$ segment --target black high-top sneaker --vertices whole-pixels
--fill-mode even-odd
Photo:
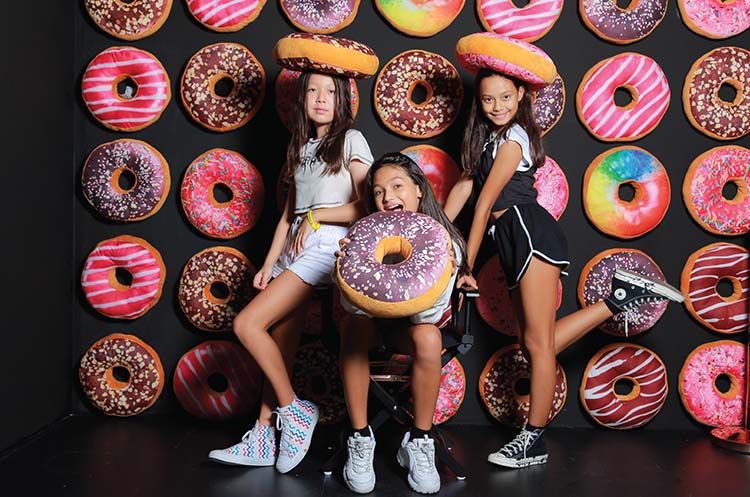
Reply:
[[[680,291],[668,284],[637,273],[618,268],[614,272],[612,283],[612,293],[604,300],[608,307],[614,314],[632,309],[643,303],[660,301],[666,299],[679,303],[684,301],[684,297]]]
[[[498,451],[488,456],[488,461],[494,464],[505,467],[514,468],[520,468],[539,464],[543,464],[547,462],[548,456],[546,445],[543,438],[544,429],[530,429],[524,428],[518,433],[514,439],[506,444]]]

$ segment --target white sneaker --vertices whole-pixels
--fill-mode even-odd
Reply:
[[[411,434],[407,431],[397,454],[397,460],[400,465],[409,470],[407,479],[410,486],[415,492],[428,494],[437,493],[440,489],[440,478],[435,465],[435,453],[434,440],[425,435],[422,439],[409,440]]]
[[[252,429],[246,432],[243,436],[240,442],[225,449],[216,449],[211,451],[208,456],[210,460],[232,465],[255,466],[271,466],[275,464],[277,455],[276,450],[276,430],[274,427],[261,425],[256,421]]]
[[[288,406],[278,408],[274,411],[277,415],[276,429],[281,432],[278,455],[275,466],[280,473],[287,473],[297,466],[306,455],[310,445],[313,433],[319,417],[319,411],[316,405],[309,401],[300,399],[295,396],[293,402]]]
[[[363,494],[371,492],[374,488],[376,480],[373,466],[374,452],[376,444],[372,430],[368,425],[370,436],[365,438],[356,432],[347,439],[347,452],[348,456],[343,469],[343,477],[346,484],[349,489],[354,492]]]

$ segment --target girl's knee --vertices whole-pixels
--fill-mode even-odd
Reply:
[[[442,336],[440,331],[435,325],[429,325],[423,324],[410,327],[410,334],[414,349],[414,356],[439,357],[442,351]]]
[[[530,330],[527,328],[525,332],[522,347],[529,355],[533,356],[539,354],[547,354],[552,353],[554,356],[554,336],[551,330],[542,329],[534,330]]]

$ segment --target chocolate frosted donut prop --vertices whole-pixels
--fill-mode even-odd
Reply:
[[[375,5],[382,16],[397,30],[408,35],[420,37],[429,37],[434,35],[446,28],[452,23],[461,11],[464,5],[464,0],[375,0]]]
[[[260,172],[240,154],[224,149],[212,149],[195,159],[187,169],[181,187],[181,197],[183,208],[189,221],[202,233],[213,238],[227,239],[236,237],[250,230],[258,221],[264,204],[265,190]],[[226,201],[219,200],[215,197],[217,186],[220,191],[227,189],[231,191],[230,198]]]
[[[319,340],[305,345],[299,348],[296,354],[292,384],[296,393],[301,397],[309,400],[317,405],[319,409],[319,423],[324,424],[335,424],[342,420],[346,413],[346,406],[342,382],[337,359]]]
[[[650,133],[659,124],[669,105],[670,91],[666,77],[659,65],[648,56],[631,52],[625,52],[599,62],[585,74],[576,94],[576,108],[580,120],[591,134],[602,141],[635,141]],[[614,97],[617,89],[625,90],[630,94],[631,100],[626,106],[621,106],[616,103]]]
[[[411,50],[400,53],[384,65],[375,82],[374,95],[375,108],[380,119],[387,128],[396,133],[406,137],[423,139],[435,136],[446,130],[456,120],[463,98],[463,88],[460,76],[454,66],[446,59],[438,54],[421,50]],[[424,100],[418,103],[414,100],[414,91],[418,86],[426,92]]]
[[[633,0],[624,8],[620,7],[616,0],[579,0],[579,10],[581,17],[588,28],[601,38],[616,44],[628,44],[642,39],[651,34],[662,21],[666,13],[668,0]]]
[[[671,192],[669,179],[666,170],[656,158],[645,150],[634,146],[623,146],[606,151],[595,158],[586,170],[583,187],[583,201],[586,214],[590,221],[600,230],[607,234],[624,239],[639,237],[655,228],[663,219],[669,206]],[[620,197],[622,186],[629,186],[634,193],[631,199],[626,200]]]
[[[750,132],[750,51],[742,48],[729,46],[716,48],[703,55],[694,63],[685,79],[682,97],[684,110],[691,124],[697,129],[708,136],[720,140],[731,140],[739,138]],[[734,97],[724,97],[719,93],[726,87]]]
[[[545,156],[545,163],[534,172],[535,181],[534,185],[538,193],[537,198],[537,202],[544,208],[557,220],[559,220],[566,208],[569,196],[569,187],[565,174],[558,164],[551,157]]]
[[[128,2],[120,0],[85,0],[86,9],[94,22],[104,31],[117,38],[131,41],[141,39],[154,33],[163,25],[169,15],[173,0],[132,0]]]
[[[164,263],[158,251],[143,239],[127,235],[122,235],[111,239],[100,242],[89,255],[84,265],[81,277],[81,284],[87,300],[97,312],[109,317],[119,319],[136,319],[144,314],[157,303],[161,295],[166,273]]]
[[[485,30],[502,35],[519,39],[528,42],[533,42],[541,38],[549,32],[559,17],[563,7],[563,0],[531,0],[522,7],[517,7],[512,0],[476,0],[476,6],[478,17]]]
[[[145,128],[157,120],[170,101],[171,95],[169,78],[163,66],[150,52],[130,47],[111,47],[98,54],[89,64],[82,78],[82,93],[84,102],[94,118],[106,127],[114,130],[131,132]],[[124,84],[123,92],[117,87]]]
[[[747,166],[750,162],[750,149],[731,145],[716,147],[702,154],[694,160],[686,174],[682,190],[684,203],[694,220],[704,229],[712,233],[723,235],[741,235],[750,232],[750,196],[748,196],[748,185],[750,181],[750,173]],[[733,186],[736,192],[730,199],[724,195],[724,188]]]
[[[703,325],[715,331],[728,334],[741,332],[747,329],[747,317],[750,286],[748,279],[750,268],[748,257],[748,250],[740,246],[728,243],[713,243],[694,252],[687,261],[681,275],[681,291],[686,297],[685,305],[689,312]],[[725,296],[718,292],[720,282],[725,282],[731,285],[731,294]]]
[[[661,281],[666,281],[661,269],[650,257],[640,250],[623,248],[613,248],[599,253],[588,262],[581,273],[578,288],[578,295],[579,301],[583,307],[588,307],[607,297],[611,291],[611,284],[615,269],[620,268],[638,273],[653,279]],[[644,332],[653,327],[666,310],[669,301],[663,300],[641,303],[637,308],[623,312],[617,314],[598,326],[602,331],[615,336],[627,337],[637,335]]]
[[[238,31],[257,18],[265,4],[267,0],[186,0],[190,12],[196,20],[209,29],[219,32],[233,32]]]
[[[310,71],[336,75],[359,79],[368,78],[376,72],[379,65],[379,61],[374,51],[369,47],[356,41],[321,34],[293,33],[280,39],[274,47],[273,57],[280,66],[295,71]]]
[[[437,201],[442,206],[451,190],[461,175],[460,170],[458,165],[448,153],[437,147],[426,145],[417,145],[403,149],[401,152],[416,162],[422,170],[432,186]]]
[[[478,382],[480,395],[485,406],[491,415],[500,422],[519,427],[524,426],[528,420],[530,405],[530,365],[518,344],[511,344],[495,352],[487,362],[479,378]],[[567,384],[565,372],[556,360],[556,380],[552,406],[548,418],[548,422],[552,421],[563,408],[567,397]]]
[[[119,417],[134,416],[151,407],[160,395],[164,385],[164,371],[158,355],[149,345],[135,336],[123,334],[112,334],[99,340],[91,345],[81,359],[79,370],[79,379],[84,393],[95,406],[105,414]]]
[[[666,369],[660,358],[653,352],[645,347],[626,343],[615,343],[606,346],[597,352],[586,367],[580,387],[580,399],[586,411],[597,423],[607,428],[622,430],[641,427],[656,416],[666,400],[668,389]],[[627,394],[618,393],[615,386],[618,382],[632,388]]]
[[[82,190],[86,199],[97,212],[106,218],[118,221],[139,221],[154,215],[162,206],[167,196],[170,185],[169,167],[164,157],[154,148],[142,141],[130,139],[120,139],[100,145],[89,154],[82,172]],[[129,180],[131,184],[124,187],[119,183],[123,180]]]
[[[730,340],[721,340],[700,345],[689,354],[680,372],[678,383],[681,400],[688,413],[697,421],[703,424],[715,427],[723,427],[741,425],[743,420],[745,402],[744,395],[746,391],[745,364],[746,358],[745,348],[741,343]],[[722,379],[728,383],[727,388],[720,388]]]
[[[230,247],[211,247],[200,252],[189,259],[183,270],[178,289],[178,301],[183,312],[190,322],[199,329],[212,332],[231,331],[233,319],[247,304],[254,294],[253,281],[256,270],[246,257],[240,252]]]
[[[186,352],[177,363],[173,379],[173,387],[176,398],[186,411],[197,418],[214,421],[236,418],[248,415],[255,406],[260,394],[263,382],[262,372],[255,362],[243,347],[233,342],[225,341],[207,341]]]
[[[311,33],[326,34],[332,33],[340,30],[351,24],[358,12],[360,0],[279,0],[284,13],[292,24],[300,30]]]
[[[737,35],[750,28],[750,0],[734,0],[730,1],[714,0],[677,0],[680,16],[687,27],[696,33],[709,38],[716,39],[728,38]]]
[[[191,117],[198,123],[211,130],[222,132],[234,130],[246,124],[260,109],[265,94],[265,74],[262,66],[248,49],[242,45],[234,43],[217,43],[203,48],[193,55],[187,64],[181,80],[181,90],[182,100]],[[218,82],[230,80],[233,86],[227,95],[221,95],[216,92]]]
[[[375,317],[393,318],[408,317],[430,308],[449,284],[453,267],[449,255],[451,248],[451,239],[444,227],[428,215],[405,211],[376,212],[360,220],[348,231],[347,238],[352,241],[342,250],[343,255],[336,260],[336,277],[342,294],[352,305]],[[383,263],[385,257],[396,257],[404,260],[396,263]]]
[[[565,87],[562,78],[558,75],[551,84],[533,93],[532,108],[535,120],[540,129],[543,136],[553,128],[559,120],[563,112],[566,99]]]

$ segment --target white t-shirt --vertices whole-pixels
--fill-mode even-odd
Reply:
[[[507,141],[513,141],[519,144],[522,150],[522,158],[516,170],[520,172],[524,172],[530,169],[533,162],[532,162],[529,138],[526,131],[519,124],[515,123],[505,132],[505,139],[501,136],[496,139],[491,137],[485,145],[485,146],[493,146],[492,155],[493,160],[496,156],[498,147]]]

